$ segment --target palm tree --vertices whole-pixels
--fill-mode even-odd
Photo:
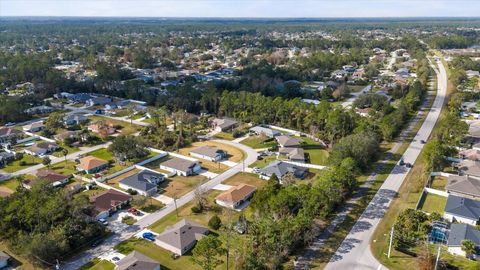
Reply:
[[[66,148],[63,148],[62,151],[63,156],[64,156],[65,162],[66,164],[67,159],[66,158],[69,152]]]

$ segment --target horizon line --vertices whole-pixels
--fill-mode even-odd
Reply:
[[[389,16],[384,17],[378,16],[379,17],[369,16],[347,17],[331,17],[327,16],[317,17],[239,17],[202,16],[197,17],[191,16],[94,16],[88,15],[90,16],[77,15],[73,16],[69,15],[61,15],[63,16],[55,15],[0,15],[0,20],[3,18],[137,18],[141,19],[146,18],[153,19],[151,18],[162,19],[388,19],[455,19],[480,19],[480,16],[403,16],[393,17]]]

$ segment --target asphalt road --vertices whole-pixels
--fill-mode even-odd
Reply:
[[[88,249],[81,254],[75,257],[71,260],[61,265],[60,269],[65,270],[74,270],[79,268],[93,259],[103,254],[111,251],[115,245],[130,238],[158,220],[175,211],[175,204],[172,202],[164,207],[164,208],[141,219],[138,222],[119,233],[114,234],[103,241],[103,243],[95,248]],[[214,141],[234,146],[244,151],[246,155],[245,160],[221,174],[204,183],[201,187],[205,190],[209,190],[234,175],[242,171],[257,160],[257,152],[253,149],[237,142],[222,140],[212,140]],[[192,191],[175,200],[178,208],[179,208],[194,199],[194,192]]]
[[[377,261],[372,254],[370,248],[370,240],[375,230],[406,177],[410,169],[398,164],[394,168],[370,203],[355,224],[327,265],[324,269],[373,269],[377,270],[386,268]],[[437,95],[430,111],[424,122],[411,143],[403,155],[404,162],[414,164],[424,145],[419,141],[428,139],[439,117],[445,98],[447,90],[447,76],[446,71],[441,61],[437,61],[439,69],[434,68],[438,78],[438,86]]]

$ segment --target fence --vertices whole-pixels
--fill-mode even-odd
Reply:
[[[441,176],[445,177],[454,176],[455,174],[446,173],[444,172],[433,172],[432,171],[431,176]]]
[[[309,168],[322,170],[326,168],[326,166],[311,164],[306,163],[296,162],[285,160],[283,162],[295,165],[297,166]]]

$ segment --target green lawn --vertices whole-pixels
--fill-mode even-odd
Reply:
[[[433,194],[427,193],[423,198],[421,202],[420,201],[419,209],[428,213],[431,213],[436,212],[440,214],[443,214],[444,210],[447,200],[447,198],[445,197]]]
[[[274,138],[262,138],[258,136],[251,136],[240,142],[243,144],[255,149],[268,148],[272,147],[276,145],[276,142]]]
[[[112,270],[115,268],[115,264],[105,260],[94,259],[80,268],[80,270]]]
[[[434,176],[431,183],[431,188],[437,189],[440,190],[445,190],[446,184],[447,186],[448,179],[447,177],[441,176]]]
[[[93,122],[99,121],[99,120],[111,122],[113,124],[121,128],[117,131],[124,135],[130,135],[135,133],[141,130],[142,127],[134,124],[131,124],[130,122],[113,119],[111,118],[94,115],[95,116],[90,116],[89,119]]]
[[[57,163],[56,163],[49,166],[49,169],[65,175],[72,174],[77,172],[76,167],[76,163],[72,161],[66,161],[68,162],[62,161]]]
[[[0,187],[4,187],[9,189],[13,191],[17,190],[16,189],[20,184],[17,178],[13,178],[8,180],[0,182]]]
[[[61,145],[59,149],[53,153],[52,154],[53,156],[58,157],[64,157],[62,150],[65,149],[68,151],[68,154],[66,155],[71,154],[77,152],[80,150],[78,147],[72,147],[64,145]]]
[[[234,138],[232,134],[232,133],[221,132],[216,134],[213,136],[220,139],[229,140],[233,140]]]
[[[105,148],[101,148],[101,149],[96,150],[88,153],[87,155],[93,156],[98,158],[101,159],[108,161],[113,159],[113,154],[110,152]]]
[[[25,154],[21,160],[16,160],[8,164],[3,168],[0,169],[8,173],[12,173],[29,167],[42,163],[42,159],[40,158]],[[22,161],[26,163],[24,165],[20,165]]]
[[[276,156],[267,156],[262,158],[264,159],[262,160],[258,160],[253,163],[248,167],[252,168],[256,167],[260,168],[263,168],[269,164],[271,162],[275,160],[276,160]]]

